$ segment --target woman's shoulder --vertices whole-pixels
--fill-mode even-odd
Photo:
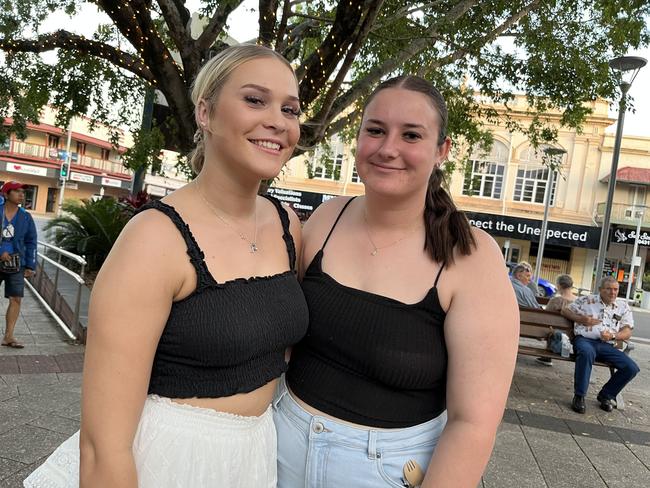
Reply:
[[[307,222],[309,225],[326,224],[328,223],[333,224],[334,220],[339,216],[343,209],[350,201],[357,197],[351,196],[339,196],[328,199],[320,205],[319,205],[309,218]]]
[[[178,213],[161,210],[164,206],[159,203],[148,205],[142,208],[132,217],[129,220],[120,234],[118,241],[136,241],[151,247],[152,251],[160,247],[163,243],[167,246],[174,241],[173,237],[183,233],[185,226],[184,222]]]

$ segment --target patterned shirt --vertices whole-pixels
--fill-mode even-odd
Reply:
[[[589,327],[578,323],[574,323],[574,334],[583,336],[592,339],[600,339],[601,332],[606,331],[617,333],[624,327],[634,328],[634,322],[631,310],[625,299],[617,298],[614,303],[607,305],[603,302],[599,294],[578,297],[575,301],[568,306],[568,309],[579,314],[598,318],[601,322],[595,326]]]

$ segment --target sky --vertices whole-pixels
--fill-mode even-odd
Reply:
[[[630,90],[630,94],[634,99],[633,103],[635,112],[627,111],[624,126],[624,135],[633,136],[631,135],[650,137],[650,64],[640,71]],[[246,41],[257,37],[257,17],[254,11],[259,3],[255,0],[245,0],[242,4],[229,18],[229,34],[239,41]],[[103,14],[99,14],[96,6],[85,3],[79,15],[81,21],[74,24],[81,27],[74,31],[89,36],[94,32],[96,25],[108,19]],[[53,16],[41,26],[43,31],[55,30],[68,27],[71,23],[68,17],[62,14]],[[650,48],[638,51],[632,51],[626,54],[633,56],[640,56],[650,61]],[[201,0],[187,0],[186,4],[190,11],[198,10]],[[610,107],[610,117],[617,119],[617,103]],[[613,133],[616,129],[615,123],[606,130]]]

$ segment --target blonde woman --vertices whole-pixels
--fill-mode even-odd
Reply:
[[[292,153],[299,137],[298,84],[289,63],[273,51],[257,45],[232,46],[207,62],[195,81],[192,93],[198,128],[192,163],[199,175],[193,182],[147,208],[129,222],[101,270],[93,290],[83,383],[81,431],[58,449],[47,462],[25,481],[26,487],[137,488],[242,487],[274,487],[276,483],[276,436],[269,407],[278,378],[285,370],[284,350],[304,336],[308,319],[305,301],[295,276],[296,247],[300,246],[299,221],[276,201],[256,196],[261,180],[275,177]]]

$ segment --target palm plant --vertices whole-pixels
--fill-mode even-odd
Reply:
[[[133,213],[127,210],[127,205],[110,198],[93,201],[89,200],[77,201],[70,200],[65,202],[62,208],[65,214],[52,220],[46,224],[45,231],[52,231],[54,243],[59,247],[76,254],[84,255],[88,264],[87,270],[92,272],[99,269],[103,263],[120,233]]]

